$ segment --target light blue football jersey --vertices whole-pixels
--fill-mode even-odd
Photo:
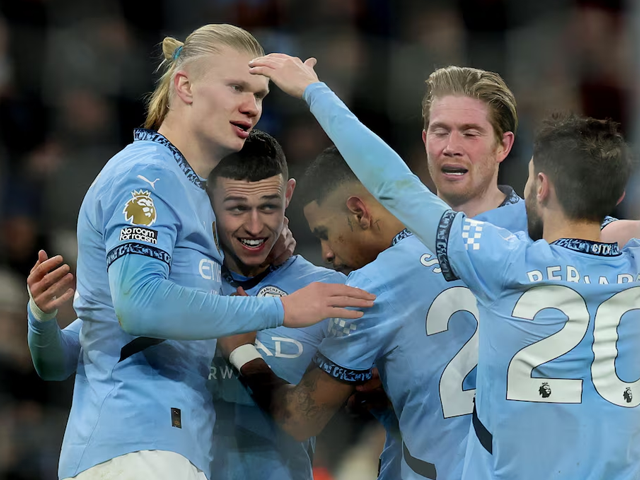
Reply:
[[[326,372],[343,381],[359,381],[368,377],[374,361],[398,419],[403,442],[402,479],[460,479],[473,408],[477,359],[477,310],[474,296],[462,282],[448,283],[441,274],[437,259],[419,240],[405,230],[395,238],[392,246],[380,254],[375,261],[350,275],[347,283],[378,295],[374,307],[367,310],[362,318],[354,320],[331,320],[330,335],[321,345],[315,362]],[[526,218],[522,214],[523,201],[508,187],[501,187],[507,196],[501,206],[478,217],[492,219],[520,230],[526,229]]]
[[[311,480],[315,438],[299,442],[280,429],[269,416],[258,407],[237,378],[232,368],[217,355],[211,368],[210,380],[208,384],[213,396],[217,419],[214,434],[214,449],[212,471],[221,478],[233,480]],[[282,327],[258,331],[256,341],[256,347],[275,374],[292,384],[298,384],[326,334],[328,319],[313,326],[297,329]],[[223,285],[223,293],[228,294],[235,292],[237,286],[242,286],[248,294],[260,297],[269,296],[280,297],[294,292],[313,282],[344,283],[347,277],[338,272],[313,265],[300,256],[293,256],[280,267],[273,267],[254,278],[245,278],[227,271],[224,276],[227,280]]]
[[[477,407],[465,462],[464,479],[605,479],[628,480],[640,478],[640,304],[640,243],[634,239],[621,252],[616,245],[563,238],[550,244],[544,241],[532,242],[529,238],[450,212],[443,217],[440,241],[446,242],[439,259],[449,279],[462,277],[476,296],[481,319],[476,403]]]
[[[448,278],[461,277],[476,296],[481,319],[477,387],[477,408],[462,478],[543,479],[637,479],[640,475],[640,417],[638,413],[640,378],[640,300],[638,242],[633,240],[621,253],[616,245],[563,239],[550,245],[544,241],[532,242],[525,234],[512,232],[454,213],[413,175],[398,155],[378,137],[367,129],[323,83],[314,83],[303,92],[311,110],[364,186],[440,258],[439,267]]]
[[[135,132],[135,141],[109,161],[88,191],[79,213],[77,287],[74,308],[84,323],[80,334],[81,354],[78,362],[73,401],[61,452],[59,474],[62,478],[71,477],[99,463],[130,452],[142,450],[167,450],[183,455],[208,476],[212,447],[211,432],[215,419],[212,398],[205,385],[216,346],[215,340],[183,341],[195,338],[212,338],[236,332],[277,326],[281,302],[264,299],[244,299],[244,315],[236,297],[220,297],[222,258],[215,241],[215,219],[202,179],[198,177],[178,150],[164,137],[156,132],[140,129]],[[138,328],[147,328],[160,338],[130,335],[121,328],[114,307],[116,299],[126,305],[135,305],[141,316]],[[148,278],[149,287],[133,293],[136,285]],[[223,320],[238,317],[237,322]],[[173,337],[183,340],[160,340]]]

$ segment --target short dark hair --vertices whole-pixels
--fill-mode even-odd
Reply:
[[[304,207],[314,201],[321,203],[338,187],[346,183],[359,182],[357,178],[335,146],[332,146],[327,148],[315,158],[306,171],[300,183],[298,198]]]
[[[255,182],[281,174],[288,181],[288,169],[286,159],[283,151],[277,140],[270,135],[260,130],[252,130],[249,136],[245,141],[243,148],[238,152],[233,153],[222,159],[212,171],[208,180],[209,188],[213,187],[218,177]]]
[[[555,114],[544,121],[535,138],[533,150],[533,160],[535,172],[546,173],[554,185],[558,199],[566,215],[573,220],[600,221],[607,215],[611,214],[623,194],[632,169],[632,161],[630,151],[616,123],[610,120],[600,120],[577,116],[573,114]]]

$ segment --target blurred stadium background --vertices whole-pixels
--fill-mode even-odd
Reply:
[[[26,344],[25,281],[40,247],[74,261],[76,215],[85,191],[106,161],[132,139],[132,129],[144,122],[144,94],[153,90],[154,70],[160,59],[159,43],[166,34],[181,39],[203,23],[232,23],[252,31],[268,52],[281,51],[302,57],[317,56],[319,76],[338,93],[363,121],[392,145],[425,182],[429,182],[421,137],[423,81],[434,68],[455,64],[497,71],[504,77],[518,99],[520,126],[514,151],[503,165],[500,178],[522,194],[535,124],[551,111],[564,110],[620,121],[630,143],[640,139],[639,87],[640,81],[640,1],[634,0],[164,0],[0,0],[0,298],[0,479],[55,479],[58,455],[71,397],[72,381],[51,384],[40,381],[32,368]],[[382,437],[365,415],[345,414],[339,416],[319,441],[317,479],[374,479]],[[309,160],[329,143],[304,106],[274,89],[267,99],[260,128],[273,134],[283,144],[293,177],[300,176]],[[320,264],[319,251],[294,200],[289,215],[300,253]],[[616,215],[640,219],[640,178],[636,174]],[[71,308],[60,315],[66,323],[76,317]]]

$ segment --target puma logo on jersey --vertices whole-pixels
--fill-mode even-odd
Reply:
[[[152,186],[153,189],[155,189],[155,184],[159,179],[160,178],[156,178],[153,182],[149,180],[145,177],[141,175],[137,175],[137,178],[139,178],[148,183]]]

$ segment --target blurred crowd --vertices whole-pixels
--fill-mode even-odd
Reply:
[[[367,125],[394,147],[427,185],[429,181],[422,139],[421,102],[425,79],[434,68],[455,64],[497,71],[504,77],[518,100],[520,123],[515,149],[503,165],[500,179],[522,193],[535,125],[547,114],[561,109],[619,121],[631,143],[640,139],[638,88],[640,73],[640,9],[633,0],[339,0],[304,1],[300,0],[135,0],[0,0],[0,275],[0,479],[55,479],[61,440],[71,398],[72,382],[46,383],[39,380],[31,365],[26,343],[26,279],[40,248],[63,255],[73,265],[76,253],[75,226],[84,193],[106,161],[132,139],[132,129],[144,123],[144,95],[153,89],[162,38],[168,34],[180,40],[203,23],[233,23],[251,31],[267,50],[318,58],[317,72]],[[260,127],[281,141],[294,177],[301,175],[309,161],[330,143],[304,105],[273,89],[266,101]],[[346,414],[337,418],[318,451],[318,463],[336,478],[374,478],[378,446],[368,422]],[[289,214],[300,252],[317,263],[321,262],[317,246],[309,234],[294,196]],[[627,196],[616,215],[640,219],[640,178],[632,179]],[[67,323],[76,317],[70,306],[60,317]],[[358,438],[364,439],[355,450],[346,448]]]

